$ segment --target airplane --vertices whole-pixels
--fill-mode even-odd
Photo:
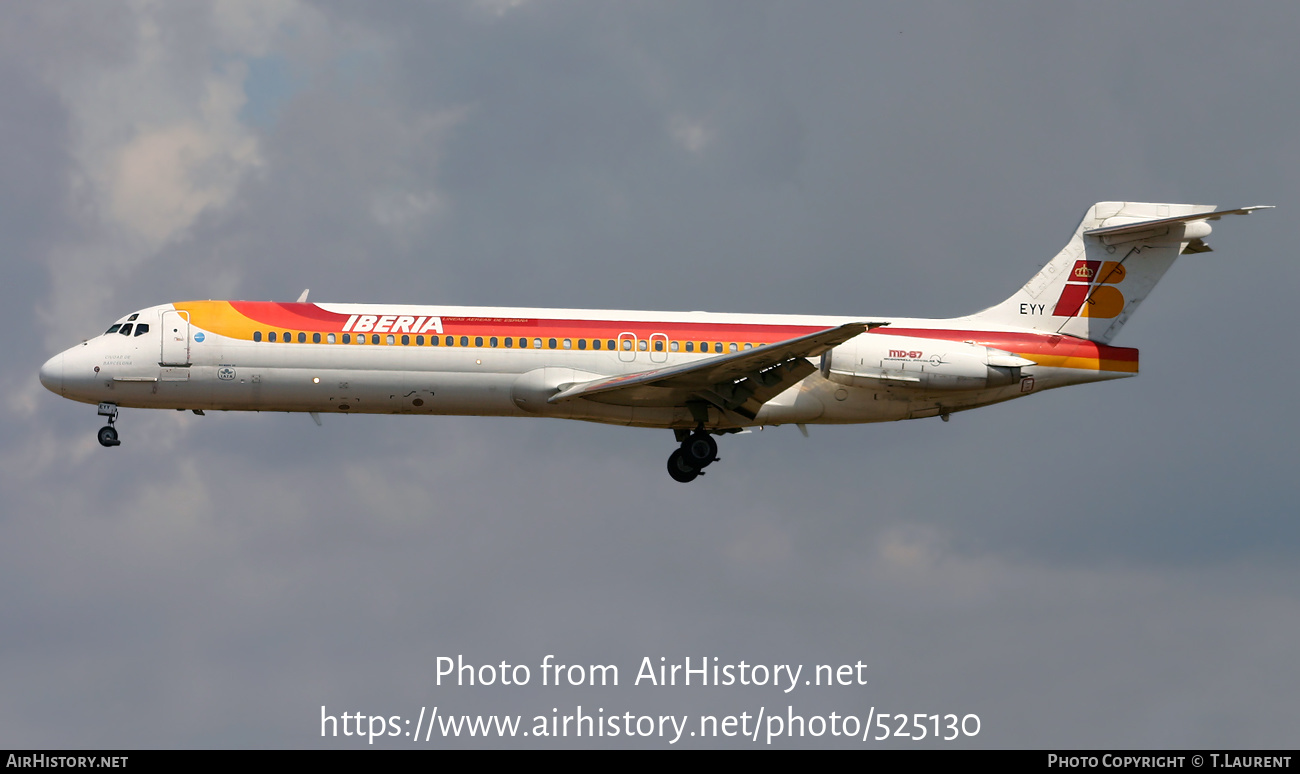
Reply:
[[[1070,385],[1135,376],[1139,351],[1110,343],[1179,254],[1209,252],[1210,220],[1272,208],[1264,205],[1217,211],[1213,205],[1102,202],[1089,207],[1066,247],[1004,302],[967,316],[943,319],[358,304],[306,303],[307,291],[294,303],[215,300],[178,302],[141,309],[116,321],[104,333],[54,356],[39,369],[40,382],[58,396],[96,405],[108,422],[97,435],[105,448],[120,445],[116,424],[119,408],[307,412],[320,425],[320,414],[400,414],[550,417],[673,430],[677,444],[667,462],[668,473],[676,482],[691,482],[719,457],[716,436],[779,425],[844,424],[938,417]]]

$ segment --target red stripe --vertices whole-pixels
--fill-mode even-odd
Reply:
[[[1071,336],[1052,334],[980,331],[945,329],[912,329],[886,327],[874,329],[872,333],[955,341],[970,341],[980,345],[1027,355],[1036,354],[1137,362],[1139,353],[1138,349],[1114,347]]]
[[[313,331],[341,330],[349,316],[320,309],[316,304],[298,303],[230,301],[231,306],[238,312],[248,318],[269,327]]]
[[[543,328],[544,335],[551,337],[597,338],[616,338],[620,333],[629,332],[643,338],[662,333],[672,339],[771,343],[824,330],[825,326],[766,325],[743,323],[672,323],[652,321],[536,319],[530,318],[446,316],[434,314],[442,320],[444,334],[460,334],[515,336],[526,332],[519,329]],[[242,315],[269,328],[311,331],[340,331],[350,315],[326,311],[314,304],[296,303],[230,301],[231,306]],[[373,316],[415,316],[396,307],[393,312]]]
[[[769,325],[746,323],[701,323],[611,320],[572,320],[496,317],[464,317],[442,316],[444,333],[451,335],[517,336],[525,332],[520,328],[543,330],[528,332],[558,338],[614,338],[625,331],[646,339],[652,334],[663,334],[672,340],[771,343],[825,330],[827,325]],[[1139,350],[1109,346],[1070,336],[1036,333],[1000,332],[955,329],[899,328],[885,326],[873,329],[872,333],[952,341],[969,341],[984,346],[1029,355],[1037,354],[1136,362]],[[296,303],[230,301],[231,306],[241,314],[270,328],[309,331],[340,331],[350,315],[326,311],[314,304]]]

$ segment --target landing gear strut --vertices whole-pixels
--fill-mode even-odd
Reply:
[[[703,473],[703,469],[717,460],[718,444],[709,433],[701,427],[681,440],[681,446],[670,455],[667,465],[670,476],[676,481],[684,483],[690,482]]]
[[[118,415],[118,408],[116,404],[108,403],[100,403],[98,411],[99,415],[108,417],[108,422],[107,426],[101,428],[98,432],[98,440],[101,445],[105,447],[114,447],[120,445],[117,432],[114,425]]]

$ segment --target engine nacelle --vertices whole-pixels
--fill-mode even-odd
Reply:
[[[823,355],[821,369],[826,378],[837,383],[857,387],[907,387],[923,390],[953,391],[986,389],[1020,383],[1021,369],[1036,363],[1004,351],[969,343],[869,333],[860,335]]]

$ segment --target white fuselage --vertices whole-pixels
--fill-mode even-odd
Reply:
[[[849,323],[853,317],[492,308],[190,302],[151,307],[132,315],[132,333],[107,332],[55,356],[40,370],[43,384],[72,400],[126,407],[213,410],[558,417],[636,426],[685,428],[697,426],[700,417],[686,406],[598,397],[553,404],[546,400],[563,386],[694,362]],[[856,337],[866,346],[889,340],[905,343],[879,351],[894,354],[865,377],[831,371],[824,359],[817,370],[764,404],[752,419],[709,407],[708,426],[718,428],[795,423],[860,423],[933,416],[1003,401],[1053,387],[1132,375],[1136,370],[1135,351],[1132,372],[1083,367],[1063,356],[1039,357],[1053,338],[1004,326],[963,327],[960,320],[887,319],[884,326]],[[1035,359],[1011,383],[973,382],[965,389],[887,376],[934,370],[928,363],[952,363],[957,354],[987,348]],[[851,341],[837,349],[831,366],[839,368],[854,345]]]

